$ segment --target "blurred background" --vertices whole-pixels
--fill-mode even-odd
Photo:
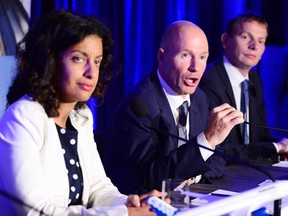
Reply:
[[[224,30],[226,21],[244,11],[254,11],[264,16],[269,24],[269,35],[265,52],[260,62],[255,69],[259,72],[263,80],[265,98],[267,109],[267,124],[272,127],[279,127],[288,129],[288,23],[288,1],[283,0],[184,0],[0,0],[0,57],[0,76],[0,91],[4,96],[0,98],[2,106],[5,107],[5,95],[10,82],[13,71],[5,68],[16,66],[13,60],[16,44],[34,21],[41,15],[60,8],[67,9],[82,14],[94,15],[104,22],[112,32],[115,44],[114,49],[114,55],[122,70],[113,80],[106,94],[104,101],[90,100],[89,105],[93,112],[95,120],[95,130],[105,130],[113,110],[118,103],[141,78],[153,70],[157,70],[157,59],[156,55],[161,35],[165,28],[174,21],[186,19],[193,22],[202,28],[206,34],[209,42],[209,62],[221,55],[222,49],[220,37]],[[275,137],[288,137],[287,133],[271,131]]]

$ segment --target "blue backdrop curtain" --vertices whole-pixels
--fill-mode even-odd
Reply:
[[[272,1],[268,0],[161,0],[63,0],[52,0],[46,1],[36,0],[32,0],[31,23],[42,14],[46,13],[51,10],[61,8],[72,10],[78,13],[94,15],[102,20],[112,31],[115,43],[115,56],[118,62],[122,67],[121,72],[116,76],[107,92],[105,100],[102,106],[97,106],[98,101],[92,101],[90,104],[95,116],[95,129],[105,129],[113,110],[118,103],[140,79],[152,70],[157,70],[157,59],[156,55],[161,35],[165,28],[174,21],[184,19],[192,21],[201,27],[207,35],[209,43],[210,55],[208,61],[211,61],[221,54],[222,48],[220,41],[221,34],[224,30],[226,21],[237,14],[247,10],[252,10],[265,16],[270,24],[270,33],[267,46],[275,46],[280,47],[276,52],[286,53],[285,47],[287,42],[288,29],[287,18],[287,4],[285,0]],[[275,71],[273,63],[268,69],[261,71],[265,66],[266,62],[259,64],[258,69],[262,76],[265,85],[272,73],[285,73],[285,64],[281,64],[280,69]],[[287,75],[283,82],[281,89],[277,94],[282,90],[282,98],[277,98],[277,104],[269,108],[268,115],[275,111],[275,106],[281,102],[283,106],[287,92],[287,86],[284,81],[287,80]],[[278,117],[272,116],[267,123],[273,123],[275,127],[279,122]],[[275,49],[268,49],[267,56],[271,56],[271,52],[275,52]],[[269,86],[264,90],[269,92],[274,88]],[[269,100],[271,95],[269,93],[268,104],[271,104]],[[288,59],[282,58],[283,62]],[[276,77],[284,77],[280,75]]]

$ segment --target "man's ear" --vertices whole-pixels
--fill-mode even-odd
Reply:
[[[223,33],[221,36],[221,40],[223,48],[226,49],[228,43],[229,37],[230,36],[226,33]]]
[[[159,48],[158,51],[157,55],[158,61],[158,63],[159,65],[165,62],[165,52],[163,48]]]

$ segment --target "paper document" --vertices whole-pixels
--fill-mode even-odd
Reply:
[[[201,197],[191,200],[191,205],[194,206],[199,206],[207,204],[224,198],[225,197],[234,195],[238,194],[238,192],[230,191],[221,189],[217,189],[219,190],[216,190],[211,193]]]
[[[288,161],[281,161],[277,163],[272,165],[272,166],[279,167],[284,167],[288,168]]]

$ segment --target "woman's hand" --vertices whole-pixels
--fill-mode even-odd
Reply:
[[[136,195],[129,195],[127,200],[128,214],[130,216],[156,216],[156,215],[152,210],[147,202],[147,198],[150,196],[162,197],[162,192],[160,192],[156,190],[153,190],[149,192],[140,196]]]

